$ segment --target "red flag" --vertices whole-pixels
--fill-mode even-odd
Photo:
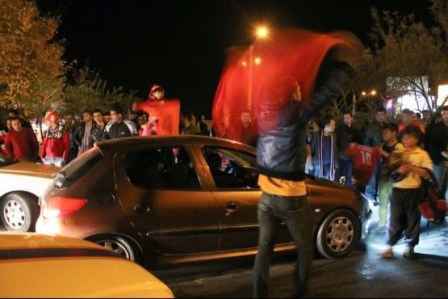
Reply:
[[[148,113],[151,119],[148,122],[147,127],[142,136],[149,135],[179,135],[180,102],[178,99],[170,99],[168,100],[158,101],[154,101],[148,100],[141,103],[137,103],[136,110],[142,110]],[[150,133],[151,130],[155,133]]]
[[[215,96],[212,114],[212,119],[215,130],[226,130],[225,137],[234,138],[231,131],[232,125],[227,126],[228,119],[237,119],[242,111],[247,108],[256,113],[256,109],[264,101],[277,105],[282,105],[282,101],[291,95],[295,82],[299,83],[303,101],[308,101],[311,97],[317,75],[322,61],[331,49],[341,49],[338,54],[349,55],[341,59],[345,59],[355,52],[360,53],[362,45],[353,34],[341,32],[322,34],[300,29],[288,29],[281,31],[273,32],[272,37],[266,40],[259,39],[241,55],[230,55],[231,59],[226,65],[222,74]]]

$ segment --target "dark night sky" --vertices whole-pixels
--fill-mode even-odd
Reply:
[[[61,13],[61,23],[58,36],[66,39],[66,59],[76,59],[82,63],[89,59],[90,66],[99,70],[102,77],[108,81],[110,86],[123,86],[126,91],[137,90],[139,98],[145,99],[150,85],[156,82],[165,87],[167,98],[180,98],[183,108],[193,109],[195,113],[205,114],[209,118],[215,91],[225,59],[226,48],[237,45],[248,45],[252,40],[252,25],[259,23],[265,23],[273,27],[302,27],[320,31],[347,30],[354,32],[367,46],[369,42],[368,34],[372,25],[370,15],[370,6],[395,11],[405,14],[413,13],[422,18],[428,18],[427,0],[250,0],[243,1],[233,0],[67,0],[36,0],[43,12]]]

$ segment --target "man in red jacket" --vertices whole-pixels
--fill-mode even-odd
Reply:
[[[10,118],[11,122],[12,129],[7,134],[5,138],[5,149],[6,155],[10,158],[15,158],[21,161],[36,161],[38,156],[38,143],[37,138],[34,132],[31,127],[24,127],[21,120],[17,117]]]
[[[43,139],[42,146],[41,158],[44,164],[57,166],[62,168],[66,163],[68,159],[68,155],[70,150],[70,140],[68,132],[65,131],[63,127],[59,125],[59,115],[54,112],[50,112],[46,117],[46,119],[49,123],[49,127],[45,134]]]

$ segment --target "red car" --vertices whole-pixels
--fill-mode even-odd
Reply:
[[[99,142],[91,149],[70,163],[57,174],[52,186],[48,188],[40,203],[41,213],[36,226],[37,232],[75,237],[90,240],[150,268],[154,268],[178,264],[255,255],[257,250],[258,228],[256,209],[261,193],[257,184],[258,172],[256,166],[255,149],[237,142],[212,137],[183,135],[175,137],[132,137]],[[360,194],[337,183],[309,177],[307,181],[309,198],[315,225],[315,244],[319,253],[330,258],[342,257],[348,254],[364,234],[370,210],[366,200]],[[276,252],[293,251],[295,247],[285,226],[278,238]]]

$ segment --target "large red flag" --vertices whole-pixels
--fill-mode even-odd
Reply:
[[[287,30],[273,32],[271,38],[264,40],[258,40],[242,54],[238,51],[237,55],[231,55],[223,71],[214,99],[212,114],[213,126],[217,132],[225,132],[224,137],[235,138],[231,120],[237,120],[242,111],[246,109],[256,112],[256,108],[264,101],[269,101],[270,104],[281,105],[283,100],[290,96],[293,88],[292,83],[297,82],[300,86],[303,101],[310,100],[320,66],[327,53],[332,49],[340,49],[339,54],[348,55],[340,58],[345,60],[355,53],[359,53],[362,49],[362,45],[355,36],[347,32],[341,32],[322,34],[300,29],[285,29]]]

